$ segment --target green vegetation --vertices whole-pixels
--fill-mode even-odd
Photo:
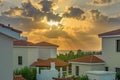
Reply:
[[[88,80],[88,76],[86,75],[82,75],[78,77],[77,80]]]
[[[77,53],[74,53],[72,50],[67,53],[61,54],[60,54],[56,57],[59,59],[65,61],[69,61],[69,60],[81,57],[93,54],[95,54],[95,52],[82,52],[81,50],[77,50]]]
[[[116,72],[116,80],[120,80],[120,72]]]
[[[27,80],[36,80],[36,69],[32,68],[25,67],[23,68],[19,69],[21,70],[16,70],[14,71],[14,75],[21,75]]]

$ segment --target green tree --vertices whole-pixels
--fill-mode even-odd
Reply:
[[[75,57],[75,55],[73,51],[72,50],[68,52],[67,56],[68,60],[74,59]]]
[[[14,75],[21,75],[27,80],[36,80],[36,69],[27,67],[23,67],[25,68],[21,68],[19,71],[18,69],[14,71]]]

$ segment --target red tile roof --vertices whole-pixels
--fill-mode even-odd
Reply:
[[[30,42],[23,40],[16,40],[18,41],[14,41],[13,44],[15,46],[35,46],[35,44],[34,44],[31,42]]]
[[[58,47],[58,45],[53,44],[46,42],[42,42],[34,44],[34,43],[24,40],[16,40],[18,41],[14,41],[13,44],[13,45],[18,46],[54,46]]]
[[[40,59],[36,59],[38,60],[36,61],[35,62],[30,65],[32,66],[39,66],[43,64],[44,60]]]
[[[46,42],[40,42],[35,44],[37,45],[35,46],[54,46],[58,47],[58,45],[53,44]]]
[[[3,24],[0,23],[0,27],[3,27],[11,30],[19,33],[22,33],[22,31],[15,29],[9,26],[7,26]]]
[[[103,33],[102,33],[97,36],[107,36],[116,35],[120,35],[120,29],[116,29],[118,30],[115,30]]]
[[[50,67],[50,63],[53,62],[55,62],[55,66],[59,67],[62,66],[67,66],[69,64],[66,62],[62,61],[55,58],[51,58],[47,60],[41,60],[41,59],[37,61],[32,64],[31,65],[31,66],[35,66],[46,67]]]
[[[74,59],[69,62],[77,62],[90,63],[100,63],[105,62],[103,60],[95,56],[91,55],[92,56],[86,56],[75,59]]]
[[[13,79],[14,80],[26,80],[20,75],[15,75]]]

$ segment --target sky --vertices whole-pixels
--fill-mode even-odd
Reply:
[[[103,33],[107,31],[115,30],[120,28],[120,0],[0,0],[0,23],[2,23],[6,25],[10,24],[11,26],[12,27],[20,30],[23,31],[22,35],[28,37],[28,41],[35,43],[43,41],[45,41],[59,45],[59,50],[79,50],[77,49],[86,50],[101,50],[101,40],[98,36],[98,34]]]

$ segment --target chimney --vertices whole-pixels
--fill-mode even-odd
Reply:
[[[8,24],[8,27],[10,27],[10,24]]]
[[[49,70],[56,70],[55,67],[55,62],[51,62],[51,69]]]

